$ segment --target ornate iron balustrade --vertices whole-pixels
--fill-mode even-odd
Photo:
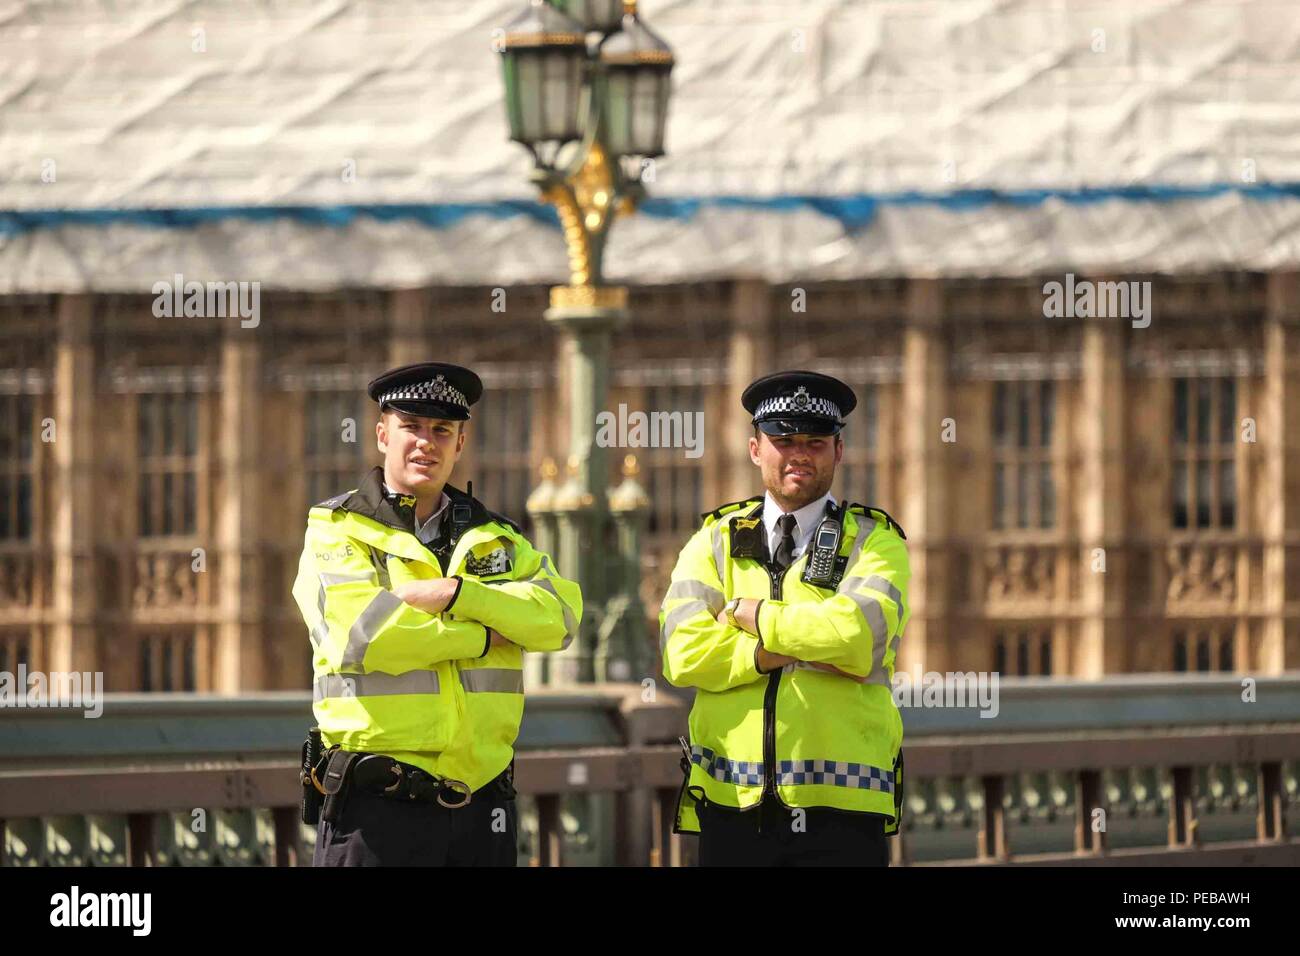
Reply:
[[[1286,836],[1286,813],[1296,802],[1300,760],[1300,675],[1257,679],[1252,703],[1242,700],[1242,681],[1228,676],[1128,677],[1091,682],[1021,679],[1000,681],[997,718],[982,718],[976,708],[905,707],[906,811],[903,836],[892,843],[896,863],[936,862],[937,836],[949,836],[946,862],[1100,864],[1300,862],[1300,842]],[[293,864],[305,861],[313,834],[298,822],[297,748],[311,715],[306,694],[274,693],[232,698],[190,694],[106,695],[103,718],[85,721],[80,710],[17,709],[0,712],[0,820],[5,821],[5,864]],[[681,778],[676,735],[685,729],[686,697],[639,685],[589,685],[530,691],[516,772],[534,839],[526,856],[538,865],[584,862],[665,865],[688,863],[695,845],[669,834]],[[1139,846],[1111,846],[1110,834],[1122,820],[1147,820],[1165,838]],[[1211,841],[1203,834],[1212,815],[1254,814],[1245,834]],[[1051,826],[1065,827],[1066,848],[1013,855],[1013,847],[1033,851]],[[1111,822],[1104,831],[1093,828],[1097,809]]]

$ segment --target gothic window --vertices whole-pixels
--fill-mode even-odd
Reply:
[[[1173,461],[1171,499],[1173,529],[1230,529],[1234,527],[1236,514],[1235,463],[1235,381],[1230,378],[1179,378],[1174,381],[1173,410]]]
[[[187,535],[195,533],[197,509],[198,397],[195,393],[145,393],[138,396],[137,415],[139,474],[137,489],[139,534],[143,538]]]
[[[995,529],[1052,528],[1055,524],[1055,490],[1051,459],[1054,416],[1054,383],[1049,380],[1037,381],[1000,381],[995,384],[993,411],[994,492],[993,517]]]

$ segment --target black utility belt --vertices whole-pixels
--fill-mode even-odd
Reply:
[[[421,769],[384,755],[361,754],[352,765],[353,784],[358,790],[376,796],[400,800],[435,803],[447,808],[457,808],[468,805],[472,800],[472,790],[462,782],[445,778],[437,778]]]
[[[303,788],[302,819],[306,824],[315,825],[322,819],[332,823],[336,822],[349,793],[356,791],[383,798],[412,802],[434,803],[446,809],[457,809],[471,804],[474,793],[466,783],[449,778],[439,778],[419,768],[385,755],[341,749],[337,746],[323,751],[319,729],[313,726],[303,747],[300,780]],[[502,799],[513,800],[516,794],[513,784],[513,759],[509,766],[483,788],[496,787]]]
[[[433,803],[449,809],[456,809],[469,805],[474,797],[471,788],[462,781],[434,776],[422,769],[385,755],[337,750],[330,754],[324,781],[326,793],[351,786],[362,792],[388,799]],[[510,796],[514,795],[512,783],[512,765],[487,785],[498,787]]]

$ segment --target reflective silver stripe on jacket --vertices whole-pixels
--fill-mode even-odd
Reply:
[[[326,611],[326,587],[324,581],[321,582],[318,595],[318,609],[321,619],[310,629],[309,636],[313,648],[318,650],[328,638],[328,625],[325,617]]]
[[[904,606],[901,592],[892,583],[877,575],[871,575],[863,582],[866,587],[872,588],[886,594],[895,602],[897,609],[896,626],[888,643],[896,658],[898,644],[901,636],[904,614]]]
[[[896,619],[899,625],[895,628],[894,639],[899,635],[904,615],[904,607],[902,595],[898,588],[891,582],[877,575],[870,575],[863,581],[863,585],[886,594],[897,605],[897,614]]]
[[[892,638],[895,643],[899,634],[890,634],[882,606],[877,598],[860,590],[863,585],[888,594],[898,606],[900,623],[902,614],[901,594],[891,583],[876,575],[866,577],[858,576],[846,578],[840,584],[839,593],[848,595],[858,607],[866,620],[872,636],[872,668],[866,682],[891,687],[888,674],[884,666],[884,658]]]
[[[328,637],[328,625],[325,618],[326,610],[327,588],[334,585],[358,582],[371,583],[376,577],[369,572],[350,573],[346,572],[319,572],[320,587],[318,597],[318,608],[321,618],[311,630],[309,636],[314,648],[319,649],[324,643]]]
[[[323,586],[327,587],[342,584],[360,582],[371,582],[375,581],[375,575],[368,572],[319,572],[318,576]]]
[[[320,676],[314,681],[313,700],[318,701],[326,699],[421,694],[440,694],[439,674],[433,670],[417,670],[398,675],[381,673],[359,674],[347,674],[333,673]]]
[[[725,603],[725,597],[722,591],[702,581],[691,579],[681,579],[671,583],[670,587],[664,599],[665,604],[670,600],[682,598],[696,598],[704,600],[715,615],[721,610]]]
[[[886,621],[883,610],[877,598],[856,590],[856,585],[862,582],[860,578],[846,579],[847,588],[842,584],[841,588],[857,605],[866,620],[872,636],[872,668],[866,683],[889,685],[888,677],[883,666],[883,660],[889,637]]]
[[[662,654],[668,645],[668,639],[681,623],[704,610],[718,618],[718,613],[727,602],[727,597],[716,588],[697,580],[678,580],[668,586],[668,593],[663,595],[663,605],[678,598],[687,597],[695,599],[675,607],[663,617],[663,626],[659,631],[659,653]]]
[[[403,601],[390,591],[380,590],[358,616],[350,629],[347,643],[340,665],[342,669],[361,668],[367,648],[393,613],[403,606]]]
[[[510,668],[468,668],[460,670],[460,679],[465,692],[478,693],[486,692],[524,694],[523,670]]]
[[[660,649],[662,653],[665,649],[668,641],[678,626],[685,621],[702,612],[708,612],[709,607],[703,600],[690,600],[674,608],[666,614],[661,632]]]
[[[885,594],[896,604],[897,610],[896,619],[899,625],[892,636],[896,637],[901,630],[901,625],[904,614],[904,607],[901,592],[889,581],[878,575],[871,575],[866,577],[856,576],[842,580],[839,590],[840,593],[850,593],[861,607],[862,603],[857,596],[868,597],[860,592],[858,588],[864,586]],[[882,611],[881,616],[881,627],[883,632],[885,627]],[[879,604],[875,601],[875,607],[879,609]]]
[[[666,612],[663,626],[660,635],[660,652],[663,653],[672,634],[681,623],[702,611],[708,611],[715,617],[725,604],[725,596],[721,591],[702,581],[690,579],[673,581],[664,599],[665,606],[670,600],[685,598],[693,599]]]
[[[854,543],[847,558],[846,569],[852,569],[856,563],[867,540],[875,528],[874,522],[869,525],[863,519],[870,516],[855,516],[859,519],[857,523],[857,532]]]
[[[565,630],[565,635],[562,641],[561,650],[565,649],[570,645],[577,635],[577,621],[573,612],[566,602],[560,597],[552,582],[547,578],[541,576],[528,579],[529,583],[533,583],[555,596],[562,610]]]
[[[727,555],[724,546],[722,531],[722,521],[715,523],[711,530],[711,540],[715,567],[719,580],[725,582],[725,572]]]

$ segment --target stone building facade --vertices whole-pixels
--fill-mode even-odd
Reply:
[[[779,367],[809,367],[845,378],[859,393],[834,494],[887,509],[906,529],[912,562],[912,618],[901,646],[901,665],[912,672],[996,669],[1006,674],[1089,677],[1175,670],[1271,674],[1300,666],[1300,275],[1231,273],[1199,276],[1088,276],[1152,282],[1153,322],[1142,329],[1123,319],[1045,319],[1043,283],[1055,279],[900,279],[776,286],[748,279],[632,289],[630,322],[614,335],[609,410],[704,412],[704,453],[693,459],[680,448],[631,449],[653,503],[642,562],[647,645],[673,558],[703,510],[760,491],[745,448],[750,429],[738,396],[750,379]],[[0,670],[103,670],[109,691],[305,689],[310,675],[307,639],[289,594],[309,503],[345,489],[377,458],[364,382],[386,366],[435,357],[476,367],[487,386],[454,480],[517,519],[546,459],[566,458],[566,347],[544,320],[545,288],[512,287],[501,297],[480,287],[314,294],[265,293],[255,329],[229,319],[155,318],[147,295],[48,295],[0,298]]]

